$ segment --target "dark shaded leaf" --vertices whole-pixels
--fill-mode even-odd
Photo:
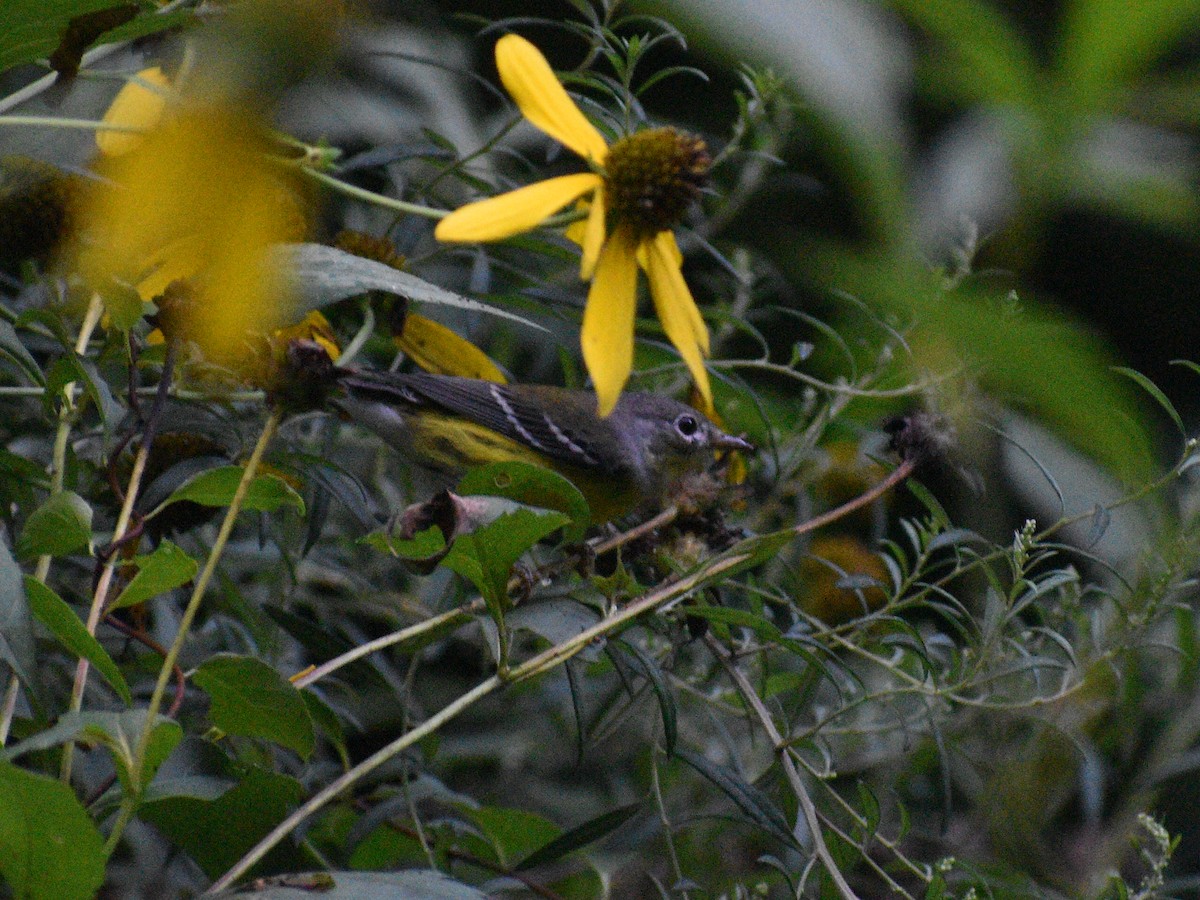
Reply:
[[[40,366],[21,341],[13,325],[6,320],[0,318],[0,360],[8,360],[17,370],[23,374],[28,382],[33,385],[45,385],[45,379]]]
[[[677,711],[674,699],[665,675],[655,660],[650,657],[635,643],[621,640],[618,645],[634,658],[642,672],[650,682],[657,697],[664,730],[664,746],[668,755],[673,755],[677,738]]]
[[[764,792],[746,782],[733,770],[710,761],[704,757],[685,749],[678,749],[675,755],[693,768],[729,797],[737,807],[762,828],[787,845],[799,849],[798,843],[795,839],[782,812]]]
[[[1181,436],[1186,438],[1187,431],[1180,415],[1166,395],[1147,377],[1141,373],[1131,368],[1116,366],[1112,370],[1126,376],[1132,380],[1151,396],[1165,411],[1174,423]]]
[[[634,803],[606,812],[567,831],[529,855],[514,867],[517,871],[529,869],[561,858],[616,831],[642,808],[642,803]]]
[[[139,811],[139,816],[156,827],[170,841],[184,850],[210,878],[216,878],[235,863],[291,811],[304,795],[303,787],[293,778],[254,768],[235,786],[213,801],[187,797],[172,797],[144,804]],[[261,866],[275,871],[299,868],[313,862],[287,841],[268,854]]]

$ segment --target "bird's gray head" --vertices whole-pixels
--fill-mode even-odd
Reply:
[[[711,466],[714,452],[735,450],[754,452],[754,446],[745,439],[727,434],[696,409],[667,397],[647,393],[626,392],[621,397],[612,415],[614,429],[622,436],[627,451],[641,462],[637,469],[643,477],[675,479]]]

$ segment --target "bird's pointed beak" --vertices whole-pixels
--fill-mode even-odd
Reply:
[[[730,451],[739,451],[753,454],[756,452],[756,446],[742,437],[720,433],[715,436],[712,442],[713,448],[717,450]]]

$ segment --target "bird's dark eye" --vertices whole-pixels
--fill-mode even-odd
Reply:
[[[700,427],[698,420],[693,415],[685,414],[680,416],[676,419],[675,426],[676,430],[684,437],[689,438],[695,435],[698,431]]]

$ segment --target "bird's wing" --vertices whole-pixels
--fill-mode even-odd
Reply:
[[[607,469],[596,447],[600,435],[555,421],[554,410],[595,400],[587,396],[582,402],[573,392],[561,389],[524,387],[518,392],[503,385],[482,380],[419,373],[407,374],[359,372],[342,377],[343,383],[358,396],[401,402],[411,406],[423,406],[437,408],[481,425],[549,457],[587,469],[602,471]]]

